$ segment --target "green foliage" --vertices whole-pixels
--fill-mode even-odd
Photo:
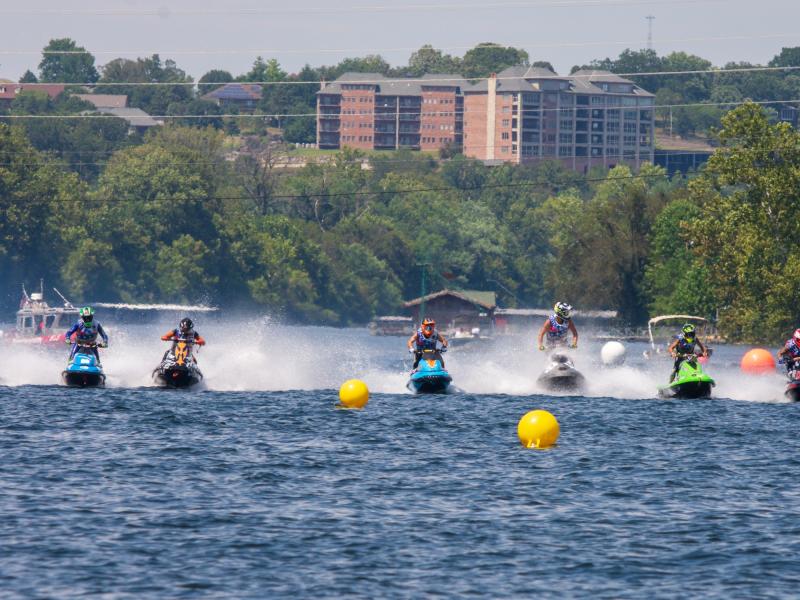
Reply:
[[[487,77],[508,67],[528,64],[529,58],[528,54],[525,50],[511,47],[506,47],[490,42],[480,44],[466,52],[461,62],[461,73],[468,78],[476,78]]]
[[[723,117],[720,137],[723,147],[713,155],[702,177],[691,183],[690,190],[701,203],[702,211],[699,218],[689,224],[688,234],[701,266],[705,267],[710,285],[721,309],[720,326],[732,338],[754,341],[766,338],[775,341],[795,327],[800,315],[797,308],[800,300],[798,267],[800,263],[800,221],[796,218],[800,207],[800,135],[785,124],[771,125],[759,105],[749,103],[739,107]]]
[[[650,301],[650,314],[686,313],[711,318],[715,317],[716,304],[712,288],[707,285],[709,278],[709,270],[696,259],[688,234],[688,226],[700,217],[701,210],[698,205],[684,197],[671,201],[658,216],[653,226],[650,256],[645,272],[645,283]]]
[[[152,115],[166,115],[170,105],[188,102],[193,99],[192,80],[173,60],[162,61],[157,53],[150,57],[133,60],[120,58],[111,61],[103,67],[101,77],[94,93],[109,94],[124,94],[128,96],[128,106],[141,109]],[[174,87],[169,85],[122,85],[104,86],[103,83],[175,83]]]
[[[52,39],[43,50],[43,57],[39,65],[40,81],[44,83],[67,83],[88,84],[96,82],[100,78],[94,65],[95,61],[94,57],[83,48],[78,46],[74,41],[68,38],[61,39]]]
[[[221,87],[224,84],[234,81],[233,76],[228,71],[216,69],[213,69],[204,74],[198,81],[198,89],[201,96]]]
[[[461,68],[460,59],[444,53],[430,45],[423,45],[420,49],[412,53],[409,59],[408,65],[407,74],[418,77],[428,73],[438,73],[443,74],[454,73],[458,73]]]

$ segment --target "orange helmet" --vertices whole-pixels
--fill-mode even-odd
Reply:
[[[425,318],[422,323],[422,332],[425,337],[430,337],[432,334],[436,324],[434,320],[429,318]]]

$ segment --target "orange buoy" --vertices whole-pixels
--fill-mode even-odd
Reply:
[[[776,363],[773,356],[768,350],[761,348],[755,348],[747,352],[743,357],[740,364],[741,370],[746,373],[756,375],[761,375],[775,372]]]

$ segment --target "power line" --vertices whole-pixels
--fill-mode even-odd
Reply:
[[[668,76],[689,75],[721,75],[758,72],[789,72],[800,70],[800,66],[754,66],[750,67],[715,68],[705,69],[616,73],[603,73],[595,71],[583,74],[557,75],[537,75],[530,78],[540,80],[558,80],[581,79],[593,80],[612,79],[618,77]],[[175,82],[106,82],[102,81],[78,83],[72,82],[32,83],[9,83],[5,85],[20,85],[30,90],[40,87],[57,85],[98,88],[105,87],[127,87],[166,86],[170,87],[191,86],[222,87],[229,84],[271,86],[294,85],[320,85],[321,81],[293,80],[283,80],[281,81],[235,81],[226,83],[185,81]],[[376,84],[392,82],[431,84],[439,83],[468,84],[472,81],[478,82],[490,80],[490,77],[470,78],[462,77],[439,77],[431,79],[410,77],[387,77],[383,79],[357,79],[341,82],[335,80],[324,83],[367,84]],[[507,77],[495,77],[496,81],[519,80],[521,76],[509,76]]]
[[[675,108],[708,107],[731,107],[749,104],[763,105],[800,103],[800,98],[781,100],[751,100],[716,102],[680,103],[673,104],[626,106],[603,106],[601,110],[645,110]],[[166,115],[147,115],[154,119],[217,119],[221,118],[242,119],[277,119],[311,117],[316,117],[318,112],[308,113],[279,113],[245,114],[228,113],[220,114]],[[25,120],[36,119],[51,120],[66,119],[121,119],[125,117],[109,114],[17,115],[0,115],[0,122],[5,119]],[[568,116],[577,110],[592,110],[588,107],[571,106],[567,107],[548,108],[544,107],[521,109],[520,114],[528,113],[532,114],[548,112],[558,112]],[[363,110],[363,112],[350,114],[342,113],[335,113],[328,116],[340,119],[355,119],[385,114],[371,110]],[[485,110],[460,110],[454,109],[449,111],[431,112],[431,117],[452,115],[485,114]],[[424,111],[399,112],[401,116],[421,117]],[[427,117],[429,111],[425,111]]]
[[[173,16],[250,16],[286,14],[336,14],[349,12],[372,13],[444,10],[490,10],[501,8],[588,7],[595,6],[599,7],[624,5],[631,6],[669,5],[709,3],[721,3],[725,0],[537,0],[511,0],[498,2],[483,2],[479,4],[445,3],[432,3],[408,5],[399,4],[370,6],[366,5],[344,6],[264,8],[177,9],[163,7],[155,9],[32,9],[26,8],[0,9],[0,15],[33,16],[117,16],[121,17],[154,16],[165,18]]]

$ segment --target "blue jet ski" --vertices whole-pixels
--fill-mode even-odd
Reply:
[[[97,360],[92,349],[96,344],[78,344],[77,351],[68,364],[66,368],[62,373],[62,380],[67,386],[76,387],[104,387],[106,378],[101,365]]]
[[[429,349],[423,351],[418,367],[413,371],[406,387],[411,391],[417,393],[447,393],[449,387],[453,379],[443,367],[443,362],[440,350],[433,350]]]

